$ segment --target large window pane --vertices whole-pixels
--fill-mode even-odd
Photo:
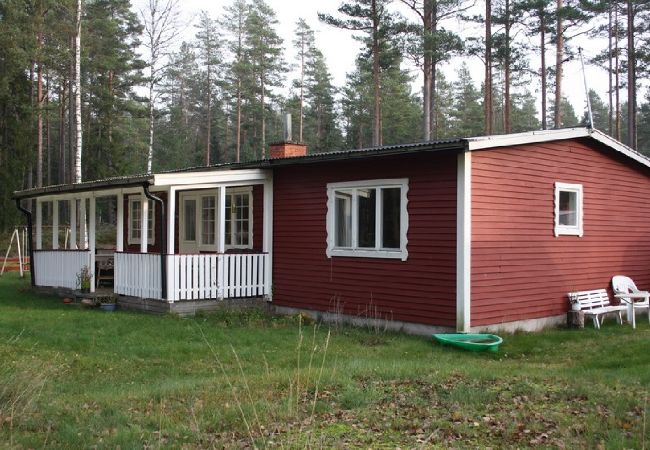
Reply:
[[[140,225],[141,219],[141,204],[139,200],[133,200],[131,203],[130,220],[131,226],[130,235],[131,239],[137,240],[140,239],[141,233],[141,229]]]
[[[201,239],[203,245],[215,245],[215,234],[216,212],[216,200],[214,196],[201,197],[202,208],[201,211],[202,212],[201,217],[202,228]]]
[[[336,236],[335,243],[336,247],[352,247],[351,238],[352,234],[351,229],[352,226],[351,221],[352,217],[351,210],[351,194],[342,192],[337,192],[335,198],[335,232]]]
[[[401,188],[386,188],[382,190],[382,208],[383,212],[382,223],[382,247],[389,249],[400,249],[400,224],[401,202]]]
[[[196,200],[192,199],[185,199],[184,202],[184,240],[192,242],[196,240]]]
[[[358,189],[358,246],[361,248],[374,248],[376,240],[375,232],[376,216],[376,189],[372,188],[370,189]]]
[[[559,200],[560,206],[559,225],[566,226],[577,226],[577,192],[569,191],[560,191],[559,196]]]

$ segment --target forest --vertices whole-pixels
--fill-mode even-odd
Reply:
[[[186,23],[180,0],[145,0],[135,6],[130,0],[1,0],[0,5],[0,208],[0,232],[14,226],[21,218],[10,197],[14,190],[189,167],[266,158],[268,143],[281,139],[283,115],[293,115],[293,140],[308,144],[309,153],[459,137],[592,125],[643,153],[650,153],[650,95],[647,89],[650,67],[650,0],[346,0],[323,4],[318,15],[319,22],[353,35],[362,48],[342,87],[336,85],[312,27],[303,18],[294,24],[294,40],[285,43],[278,32],[278,15],[265,0],[229,0],[217,17],[203,10]],[[582,56],[576,42],[580,36],[603,45],[586,58],[587,73],[595,67],[608,73],[608,89],[605,93],[589,92],[592,122],[587,111],[575,111],[565,96],[563,65]],[[449,77],[450,60],[460,57],[479,60],[485,69],[480,83],[475,82],[466,63],[459,64]],[[481,31],[468,39],[454,30],[457,22]]]

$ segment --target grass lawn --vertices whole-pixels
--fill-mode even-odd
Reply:
[[[639,319],[637,331],[608,319],[602,330],[555,330],[534,334],[506,335],[499,354],[471,354],[439,346],[427,338],[307,323],[295,317],[275,318],[259,312],[215,314],[188,319],[121,312],[107,313],[63,304],[60,299],[30,293],[27,282],[12,274],[0,278],[0,448],[150,448],[314,447],[327,448],[482,448],[486,447],[641,448],[650,446],[647,396],[650,384],[650,327],[645,319]]]

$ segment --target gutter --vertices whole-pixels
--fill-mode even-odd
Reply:
[[[33,241],[32,218],[32,212],[26,209],[21,206],[21,200],[18,198],[15,199],[17,208],[26,216],[27,222],[27,226],[29,241],[30,272],[31,286],[35,288],[35,264],[33,254]]]
[[[158,225],[161,242],[160,256],[161,256],[160,268],[161,274],[161,296],[163,300],[167,300],[167,285],[166,262],[167,246],[166,237],[164,232],[165,220],[165,212],[164,203],[162,199],[152,194],[149,190],[149,184],[147,183],[142,184],[144,195],[149,199],[159,204],[160,215],[161,215]]]

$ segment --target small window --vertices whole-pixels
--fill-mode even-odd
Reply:
[[[327,249],[327,256],[350,256],[406,259],[408,254],[406,248],[408,223],[407,204],[408,179],[398,179],[328,184]]]
[[[215,237],[216,235],[215,231],[216,223],[216,198],[213,196],[205,196],[201,198],[202,205],[201,222],[202,225],[201,236],[202,245],[209,246],[214,246],[216,243]]]
[[[140,244],[141,240],[141,227],[142,205],[141,198],[136,196],[129,196],[129,218],[128,241],[129,244]],[[147,235],[147,243],[151,245],[154,243],[154,228],[155,204],[150,200],[148,200],[148,212]]]
[[[557,182],[555,185],[555,217],[554,230],[555,236],[566,235],[583,236],[583,186],[580,184],[570,184]]]
[[[225,248],[252,248],[252,223],[253,219],[252,214],[253,210],[252,201],[252,190],[249,188],[235,188],[226,190],[225,219]]]

